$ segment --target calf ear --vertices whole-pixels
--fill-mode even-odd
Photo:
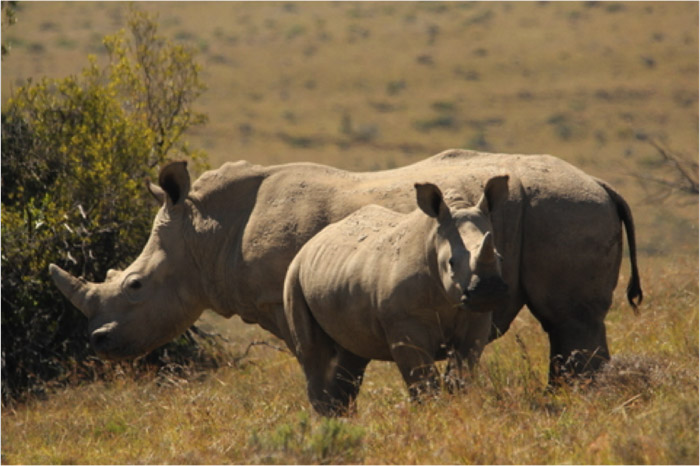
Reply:
[[[166,200],[175,205],[182,203],[189,193],[190,187],[190,178],[187,169],[187,161],[179,161],[167,164],[161,169],[158,182],[161,189],[167,196]]]
[[[483,213],[487,215],[503,203],[507,199],[509,194],[508,185],[508,174],[491,178],[487,181],[484,187],[484,192],[481,198],[477,204],[477,206]]]
[[[430,217],[437,218],[449,212],[448,208],[444,202],[442,193],[438,187],[431,183],[415,183],[414,186],[416,191],[417,203],[420,209]]]

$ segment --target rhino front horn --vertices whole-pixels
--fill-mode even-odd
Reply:
[[[83,279],[79,279],[74,277],[70,274],[54,264],[49,264],[49,271],[54,282],[63,295],[79,310],[89,319],[96,313],[96,307],[91,299],[93,284],[89,283]]]
[[[483,239],[477,255],[477,263],[481,263],[488,264],[493,263],[497,258],[494,246],[493,236],[491,232],[487,232]]]

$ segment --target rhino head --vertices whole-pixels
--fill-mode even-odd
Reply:
[[[435,251],[437,263],[437,271],[448,298],[451,302],[465,309],[483,312],[493,311],[507,295],[508,289],[502,278],[501,257],[495,247],[492,224],[490,218],[491,211],[504,202],[508,196],[508,176],[496,176],[486,181],[483,194],[475,206],[467,206],[461,201],[449,208],[438,186],[428,183],[415,185],[418,206],[423,212],[437,221],[437,229],[435,235]]]
[[[49,265],[51,277],[64,296],[89,319],[88,329],[92,346],[100,356],[113,359],[121,359],[142,355],[163,344],[185,331],[199,316],[206,307],[203,291],[197,279],[198,264],[194,259],[188,240],[191,232],[191,208],[186,201],[191,185],[185,162],[174,162],[164,167],[159,174],[159,185],[149,184],[149,190],[162,205],[155,219],[150,237],[138,258],[123,271],[110,270],[104,283],[93,283],[74,277],[54,264]]]

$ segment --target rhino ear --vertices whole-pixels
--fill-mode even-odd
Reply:
[[[177,205],[183,202],[190,190],[190,178],[187,169],[187,161],[179,161],[170,163],[161,169],[158,182],[161,189],[167,196],[167,200],[173,205]]]
[[[150,179],[146,179],[146,186],[148,190],[158,203],[162,205],[165,201],[166,194],[164,190],[157,185],[152,183]]]
[[[484,192],[481,198],[477,204],[477,206],[483,213],[487,215],[503,203],[507,199],[509,194],[508,185],[508,174],[491,178],[487,181],[484,187]]]
[[[431,183],[415,183],[414,186],[416,191],[417,203],[420,209],[429,216],[435,218],[439,218],[450,212],[447,206],[444,202],[442,193],[438,187]]]

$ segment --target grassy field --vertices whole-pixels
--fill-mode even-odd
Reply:
[[[73,463],[382,463],[529,463],[698,464],[698,292],[696,278],[686,272],[692,263],[645,260],[641,271],[648,280],[648,301],[639,317],[634,316],[619,292],[608,321],[613,362],[594,388],[563,390],[555,394],[545,394],[547,343],[538,323],[524,312],[507,335],[487,347],[479,374],[466,393],[455,396],[445,395],[419,406],[410,403],[397,369],[390,363],[371,362],[358,402],[358,413],[348,419],[330,420],[311,414],[300,368],[292,356],[265,345],[254,346],[242,357],[250,342],[259,340],[278,345],[270,335],[238,321],[227,328],[232,351],[238,356],[228,367],[203,373],[179,374],[164,371],[134,379],[128,367],[115,368],[113,381],[95,382],[59,391],[48,398],[3,411],[2,463],[68,464]]]
[[[396,367],[376,362],[370,364],[354,417],[330,421],[313,415],[305,396],[303,375],[292,355],[272,348],[281,344],[260,328],[206,314],[199,323],[224,334],[232,362],[212,372],[170,370],[135,376],[128,365],[114,365],[110,380],[77,385],[2,411],[2,463],[674,463],[698,464],[698,197],[667,192],[652,181],[640,182],[640,175],[676,182],[674,170],[661,162],[658,150],[638,135],[645,134],[683,159],[698,161],[698,4],[649,2],[475,3],[137,3],[138,8],[157,13],[163,35],[196,46],[209,90],[198,103],[211,121],[188,136],[194,146],[206,149],[212,166],[237,158],[263,164],[308,160],[351,169],[371,170],[403,165],[450,147],[521,153],[552,153],[611,183],[626,197],[635,215],[645,302],[635,317],[619,289],[607,321],[613,362],[596,386],[545,393],[548,345],[544,332],[526,310],[522,312],[507,335],[486,348],[480,371],[466,393],[442,397],[419,406],[410,404]],[[13,48],[2,64],[2,100],[30,77],[61,77],[81,71],[90,52],[102,57],[101,38],[125,26],[125,3],[20,2],[17,25],[2,28],[2,40]],[[620,283],[626,283],[630,267],[624,259]]]

